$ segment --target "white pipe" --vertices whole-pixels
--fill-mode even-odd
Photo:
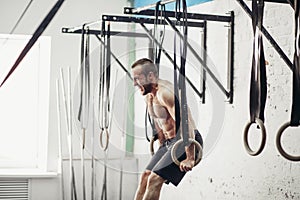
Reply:
[[[59,85],[59,81],[57,78],[56,83],[57,101],[57,109],[58,127],[58,138],[59,154],[59,158],[61,174],[61,190],[62,200],[65,200],[64,185],[64,175],[63,170],[62,153],[62,145],[61,140],[62,142],[61,119],[61,112],[60,95]]]

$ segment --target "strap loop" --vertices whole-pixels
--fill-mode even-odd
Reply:
[[[289,122],[287,122],[281,126],[277,134],[276,139],[276,145],[279,152],[282,156],[291,161],[300,161],[300,156],[294,156],[287,153],[283,148],[281,142],[281,138],[284,131],[289,127],[291,127],[291,123]]]
[[[251,71],[250,90],[250,102],[249,100],[250,122],[246,126],[244,132],[244,145],[247,151],[250,155],[255,156],[261,153],[265,145],[266,139],[266,130],[264,124],[264,113],[267,94],[267,87],[266,66],[264,52],[262,33],[261,31],[263,22],[264,0],[260,0],[257,3],[257,0],[252,0],[252,14],[253,12],[252,21],[253,31],[254,35],[253,44],[253,50]],[[250,127],[254,122],[259,126],[261,130],[262,138],[259,148],[255,151],[250,148],[248,141],[248,133]]]
[[[198,150],[197,156],[195,162],[195,167],[201,160],[203,155],[203,151],[202,147],[199,142],[192,138],[189,138],[188,140],[189,144],[194,144],[195,146],[197,152]],[[171,153],[171,156],[174,163],[179,166],[180,164],[180,162],[177,157],[176,154],[178,148],[181,143],[184,143],[184,141],[185,140],[181,139],[179,140],[173,145]]]
[[[266,141],[266,130],[263,121],[256,117],[255,122],[251,122],[251,121],[247,124],[244,130],[244,145],[246,149],[246,150],[250,155],[255,156],[260,154],[264,148]],[[252,124],[254,124],[254,123],[258,125],[261,131],[262,138],[261,141],[259,148],[256,151],[251,149],[249,145],[248,138],[249,129]]]
[[[179,82],[177,76],[176,53],[177,49],[176,48],[176,32],[174,38],[174,97],[175,113],[176,131],[176,135],[177,139],[179,138],[180,128],[182,134],[180,139],[174,144],[171,150],[171,154],[173,162],[175,162],[179,167],[180,163],[176,157],[176,152],[178,147],[182,142],[186,147],[194,143],[197,151],[198,149],[198,155],[196,159],[195,166],[199,163],[202,158],[202,154],[203,154],[201,145],[194,139],[189,137],[189,121],[187,100],[186,93],[186,87],[185,80],[186,76],[185,72],[187,52],[187,40],[188,36],[187,17],[187,10],[186,1],[182,0],[183,20],[183,37],[180,42],[180,65]],[[177,13],[180,12],[181,4],[181,0],[176,0],[175,9],[175,16],[178,22],[181,21]],[[180,89],[180,95],[179,92],[179,87]]]
[[[100,145],[100,147],[104,150],[102,151],[106,151],[108,147],[109,141],[109,133],[107,128],[103,129],[101,129],[100,134],[100,139],[99,137]],[[105,142],[104,144],[103,142],[103,136],[104,134],[106,139]]]
[[[276,137],[276,145],[279,152],[282,156],[291,161],[300,161],[300,156],[294,156],[289,154],[282,148],[281,141],[281,137],[284,131],[289,127],[296,127],[300,125],[300,52],[299,54],[300,46],[299,40],[300,38],[300,29],[299,31],[300,25],[299,26],[300,20],[300,14],[299,16],[300,7],[299,0],[295,0],[295,4],[294,7],[295,11],[294,15],[295,23],[295,39],[294,48],[295,46],[293,65],[293,76],[292,95],[292,99],[291,114],[290,121],[282,125],[279,130]]]

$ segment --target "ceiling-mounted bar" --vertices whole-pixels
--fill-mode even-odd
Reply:
[[[110,35],[124,37],[142,37],[146,38],[148,37],[147,34],[143,33],[128,32],[112,31],[111,30]],[[73,28],[62,28],[62,33],[73,33],[80,34],[82,33],[82,29],[78,29],[74,30]],[[88,34],[97,35],[102,35],[102,31],[101,30],[97,30],[93,29],[88,31]],[[104,30],[103,35],[105,35],[108,33],[105,31]]]
[[[191,52],[201,64],[206,71],[211,77],[220,89],[226,96],[228,99],[230,95],[229,93],[224,87],[214,74],[208,67],[204,62],[203,59],[202,59],[191,45],[188,41],[187,43],[187,46]],[[176,27],[172,21],[167,17],[165,17],[166,22],[167,22],[176,33],[177,34],[178,34],[181,39],[183,39],[183,35],[180,32]]]
[[[128,37],[139,37],[148,38],[148,35],[143,33],[127,32],[120,32],[110,31],[110,35]],[[133,80],[130,73],[113,52],[111,52],[111,55],[123,70],[130,79]],[[87,34],[95,35],[95,36],[104,47],[107,48],[105,44],[101,38],[98,36],[101,35],[102,31],[98,30],[89,30]],[[81,34],[82,33],[82,29],[74,30],[74,28],[62,28],[62,32],[65,33],[77,34]],[[108,32],[104,31],[103,30],[103,34],[105,34]]]
[[[174,60],[172,58],[168,53],[162,46],[160,42],[152,35],[150,30],[142,23],[140,23],[140,24],[146,32],[150,39],[152,39],[162,50],[162,51],[170,62],[173,64],[174,64]],[[186,79],[189,84],[195,92],[201,99],[202,97],[202,92],[201,94],[198,90],[189,79],[187,76]],[[177,66],[178,71],[179,70],[179,66]]]
[[[154,24],[156,23],[155,20],[150,18],[144,18],[124,16],[105,15],[104,15],[102,16],[102,20],[106,21],[117,22],[124,22],[128,23],[132,22],[137,23],[150,24]],[[191,27],[203,27],[203,23],[201,22],[187,22],[188,26]],[[160,21],[160,19],[157,23],[158,24],[162,24],[166,25],[166,22],[164,21]],[[183,22],[179,22],[178,25],[184,24],[183,23]],[[174,22],[175,24],[175,21]]]
[[[133,8],[132,12],[134,13],[138,13],[144,10],[145,10],[156,7],[157,3],[152,3],[154,4],[149,4],[149,5],[137,8]],[[160,1],[160,5],[163,5],[177,1],[175,0],[166,0],[164,1]]]
[[[187,17],[188,19],[199,20],[213,21],[220,22],[231,22],[231,18],[230,16],[214,15],[207,14],[191,13],[187,13]],[[131,14],[140,15],[151,16],[155,16],[155,10],[145,10],[135,13],[133,12],[134,8],[126,7],[124,9],[124,14]],[[163,16],[170,17],[168,18],[174,17],[176,16],[174,11],[161,11]],[[184,15],[179,12],[181,14],[178,16],[182,16]]]
[[[273,38],[265,28],[263,25],[261,29],[262,32],[266,38],[271,44],[277,52],[282,58],[291,70],[293,69],[293,65],[291,61],[289,59],[285,54],[283,51]],[[252,12],[243,0],[236,0],[246,12],[249,16],[251,19],[252,17]]]
[[[87,27],[91,26],[95,24],[101,24],[101,20],[96,20],[98,21],[87,22],[89,23],[83,23],[82,25],[74,27],[68,28],[71,32],[72,29],[73,31],[77,30],[82,29],[83,26]]]

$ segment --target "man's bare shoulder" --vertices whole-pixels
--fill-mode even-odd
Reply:
[[[166,80],[160,80],[158,81],[158,85],[157,96],[158,100],[164,104],[173,104],[174,94],[173,90],[174,92],[173,84],[170,82]]]
[[[159,88],[163,90],[160,91],[167,92],[164,90],[170,91],[168,92],[173,92],[174,88],[172,87],[174,87],[172,83],[170,81],[166,80],[164,80],[160,79],[158,82]]]

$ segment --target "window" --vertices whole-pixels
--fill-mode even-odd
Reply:
[[[46,171],[47,157],[48,121],[49,97],[50,60],[50,37],[42,36],[35,44],[11,76],[0,89],[0,172],[6,169],[16,170],[17,169],[24,169],[40,171]],[[31,36],[17,35],[6,35],[0,34],[0,81],[2,82],[4,78],[27,43]]]

